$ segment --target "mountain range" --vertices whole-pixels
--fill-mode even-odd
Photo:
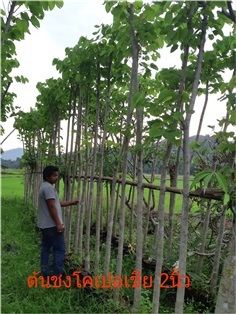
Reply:
[[[23,154],[23,149],[21,148],[14,148],[16,149],[11,149],[6,151],[1,154],[1,159],[7,160],[11,160],[14,161],[18,159],[16,158],[21,158]]]

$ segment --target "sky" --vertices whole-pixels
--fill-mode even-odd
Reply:
[[[68,0],[64,0],[64,5],[60,10],[56,7],[51,11],[46,11],[44,19],[40,21],[40,28],[30,27],[31,34],[26,34],[25,39],[20,42],[16,42],[17,59],[20,63],[20,67],[13,72],[14,75],[22,75],[28,78],[29,82],[25,84],[15,83],[12,84],[10,91],[16,93],[17,97],[14,102],[14,106],[18,106],[25,112],[29,111],[30,107],[34,107],[38,93],[36,86],[37,82],[43,82],[47,79],[52,77],[56,78],[60,76],[55,67],[51,65],[54,58],[64,59],[65,55],[65,47],[75,47],[81,35],[89,38],[93,37],[92,33],[96,30],[94,25],[108,24],[112,24],[112,15],[106,12],[102,0],[80,0],[74,1]],[[209,134],[212,132],[206,125],[217,125],[217,120],[225,115],[225,104],[219,102],[216,95],[212,95],[209,100],[209,105],[206,111],[201,134]],[[175,66],[180,67],[180,61],[176,54],[170,54],[165,49],[161,55],[161,59],[157,61],[158,68]],[[195,113],[192,119],[190,133],[192,135],[196,134],[200,115],[204,101],[204,96],[196,101]],[[18,138],[17,130],[1,145],[4,151],[14,148],[23,147],[22,143]],[[1,139],[2,141],[13,129],[14,118],[9,118],[6,123],[2,124],[6,132]]]

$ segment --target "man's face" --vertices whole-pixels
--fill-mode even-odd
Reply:
[[[57,171],[54,171],[51,176],[47,178],[47,182],[49,182],[51,184],[55,184],[57,182],[59,175]]]

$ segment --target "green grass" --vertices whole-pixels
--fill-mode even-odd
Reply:
[[[11,170],[13,171],[9,170],[1,173],[1,196],[3,197],[7,196],[8,197],[18,197],[16,196],[22,197],[24,194],[24,177],[22,172],[21,171]]]

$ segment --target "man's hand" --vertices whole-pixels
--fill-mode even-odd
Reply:
[[[56,225],[57,229],[58,234],[59,233],[63,233],[64,231],[64,226],[60,223],[59,223]]]
[[[61,207],[72,206],[72,205],[76,205],[81,201],[79,200],[75,200],[73,201],[60,201],[60,203]]]
[[[71,202],[71,205],[76,205],[81,201],[79,200],[75,200]]]

